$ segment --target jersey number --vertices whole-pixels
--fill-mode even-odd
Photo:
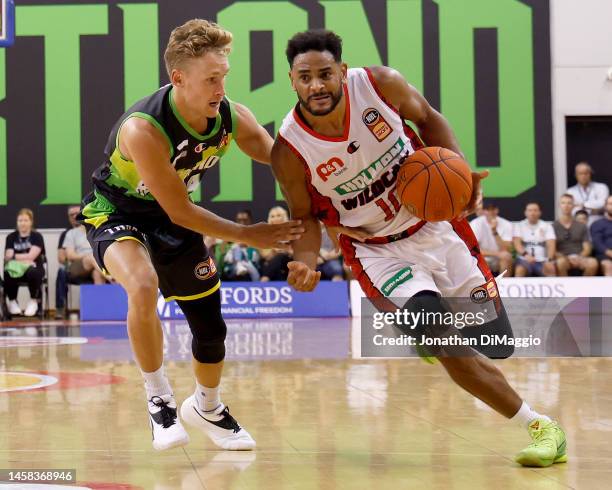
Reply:
[[[401,205],[394,194],[395,188],[388,193],[387,198],[391,204],[392,208],[389,205],[383,198],[380,198],[375,201],[375,204],[381,208],[385,214],[385,222],[391,221],[394,217],[401,209]]]

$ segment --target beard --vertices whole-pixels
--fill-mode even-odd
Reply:
[[[325,93],[317,94],[316,96],[327,95],[330,95],[331,99],[331,103],[330,107],[326,109],[316,110],[312,109],[309,104],[309,100],[315,96],[310,96],[308,100],[304,100],[299,94],[297,94],[301,107],[305,109],[309,113],[314,116],[324,116],[332,112],[336,107],[341,100],[343,96],[343,85],[341,84],[338,90],[335,94],[333,93]]]

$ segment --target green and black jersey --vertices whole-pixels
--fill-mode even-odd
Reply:
[[[236,119],[233,103],[225,97],[221,103],[217,117],[208,120],[208,129],[206,134],[199,134],[181,117],[173,101],[172,85],[166,85],[151,95],[137,102],[123,114],[111,131],[105,150],[105,162],[94,171],[93,180],[96,201],[112,206],[120,214],[152,217],[165,215],[164,211],[151,194],[139,175],[134,163],[123,156],[119,148],[119,132],[124,122],[130,118],[137,117],[147,120],[158,129],[168,142],[170,148],[168,160],[185,184],[189,193],[196,189],[205,171],[214,166],[226,152],[232,139],[236,126]],[[94,218],[102,210],[84,209],[84,216]]]

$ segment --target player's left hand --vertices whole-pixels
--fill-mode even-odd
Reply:
[[[473,189],[471,198],[464,210],[458,217],[459,220],[464,219],[475,212],[478,207],[482,207],[483,196],[481,184],[481,181],[489,175],[489,170],[485,170],[480,172],[472,172],[472,183]]]
[[[287,266],[289,271],[287,281],[289,285],[293,287],[296,291],[307,292],[313,291],[319,282],[322,272],[311,269],[305,263],[298,261],[290,261]]]

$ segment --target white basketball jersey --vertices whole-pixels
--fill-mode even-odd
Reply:
[[[403,121],[395,109],[387,103],[376,87],[374,79],[368,69],[349,69],[345,88],[346,106],[344,133],[341,137],[328,137],[318,134],[307,125],[295,109],[286,116],[279,131],[280,137],[300,159],[305,166],[312,203],[313,214],[326,224],[339,224],[352,227],[361,227],[374,236],[381,237],[400,233],[419,222],[400,202],[396,192],[396,177],[399,170],[401,158],[422,146],[418,137]]]

